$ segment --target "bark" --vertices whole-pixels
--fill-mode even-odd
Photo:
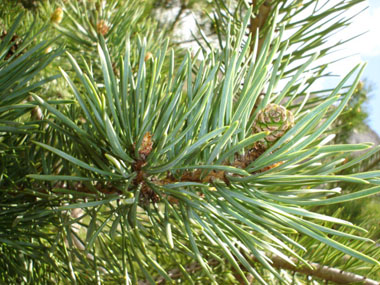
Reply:
[[[265,25],[272,9],[271,5],[271,1],[265,1],[259,8],[257,14],[256,12],[256,17],[252,17],[250,22],[250,26],[249,28],[251,36],[252,42],[251,50],[253,50],[254,44],[255,39],[257,31],[260,31]],[[258,49],[258,55],[261,48],[264,41],[264,38],[259,38]],[[251,4],[254,8],[257,4],[257,0],[253,0]]]

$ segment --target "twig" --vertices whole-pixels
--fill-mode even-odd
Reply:
[[[182,2],[180,6],[180,9],[177,14],[169,30],[169,32],[172,32],[175,28],[175,27],[179,21],[182,14],[185,10],[187,7],[185,3],[185,2],[180,1]]]
[[[83,252],[87,249],[86,248],[82,241],[75,235],[79,232],[79,231],[81,227],[79,223],[76,223],[71,226],[71,232],[70,234],[73,245],[79,250]],[[76,208],[71,211],[71,217],[77,219],[83,214],[83,210],[79,208]],[[99,270],[104,274],[109,274],[108,270],[101,266],[98,266],[98,270]],[[94,257],[93,254],[89,253],[86,253],[86,258],[91,261],[94,261]],[[66,237],[65,241],[68,245],[69,243]]]
[[[202,269],[201,265],[197,262],[195,262],[185,267],[185,270],[189,273],[193,273],[198,271]],[[182,272],[178,269],[173,269],[168,272],[168,276],[173,279],[178,279],[182,276]],[[162,284],[165,282],[165,278],[161,276],[162,277],[158,277],[155,281],[155,284]],[[208,265],[213,266],[217,265],[220,263],[216,260],[210,260],[208,263]],[[147,281],[140,281],[139,280],[138,285],[146,285],[151,284]]]
[[[197,38],[194,38],[186,40],[178,41],[173,41],[173,44],[179,45],[189,43],[191,42],[203,40],[203,38],[201,37]],[[208,37],[215,35],[214,34],[214,33],[210,33],[205,36]]]

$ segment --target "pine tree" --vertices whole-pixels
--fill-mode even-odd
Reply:
[[[334,143],[334,134],[342,129],[336,124],[355,91],[365,65],[359,64],[332,90],[314,90],[315,82],[329,75],[325,57],[349,39],[330,44],[327,39],[352,21],[347,11],[364,1],[356,0],[327,2],[311,0],[214,1],[206,4],[201,1],[180,0],[180,11],[171,23],[154,20],[158,7],[166,7],[170,1],[95,0],[29,1],[4,1],[0,58],[0,282],[8,284],[279,284],[320,284],[324,282],[378,284],[380,248],[376,242],[376,228],[365,219],[361,225],[352,224],[343,204],[380,193],[380,172],[368,166],[368,161],[378,158],[380,145]],[[199,20],[200,31],[193,37],[200,49],[194,53],[183,48],[172,36],[185,9],[206,9],[207,16]],[[352,158],[350,153],[364,150],[363,155]]]

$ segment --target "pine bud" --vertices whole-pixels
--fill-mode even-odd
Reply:
[[[51,18],[52,19],[50,19],[52,23],[57,24],[61,23],[61,22],[63,18],[63,12],[62,8],[58,7],[58,9],[57,7],[53,13],[52,12]]]
[[[38,106],[34,107],[31,111],[31,118],[34,120],[38,121],[43,119],[43,114],[41,108]]]
[[[284,107],[276,104],[268,104],[265,108],[260,111],[255,120],[253,127],[253,132],[256,133],[267,131],[269,132],[269,135],[264,138],[261,142],[262,147],[267,148],[271,145],[277,140],[284,135],[287,130],[294,126],[294,117],[292,113]]]
[[[357,88],[360,90],[364,88],[364,84],[363,81],[359,81],[357,85]]]
[[[44,51],[45,54],[47,54],[51,52],[52,51],[52,47],[50,46],[48,46]]]
[[[359,81],[356,87],[354,92],[355,92],[357,93],[362,91],[364,87],[364,83],[363,81]]]

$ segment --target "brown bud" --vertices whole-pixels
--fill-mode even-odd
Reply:
[[[282,165],[284,162],[285,161],[279,161],[281,162],[277,162],[264,168],[259,171],[264,172],[272,169]]]
[[[153,143],[152,138],[152,136],[150,132],[146,132],[144,136],[139,151],[140,156],[145,157],[147,157],[150,153],[152,150]]]
[[[179,201],[176,197],[172,196],[169,195],[167,198],[168,202],[172,204],[179,204]]]
[[[145,57],[144,60],[146,62],[152,58],[153,56],[154,55],[150,52],[147,52]]]
[[[104,20],[100,20],[97,24],[97,32],[102,35],[104,36],[108,33],[109,29],[109,27],[105,21]]]

